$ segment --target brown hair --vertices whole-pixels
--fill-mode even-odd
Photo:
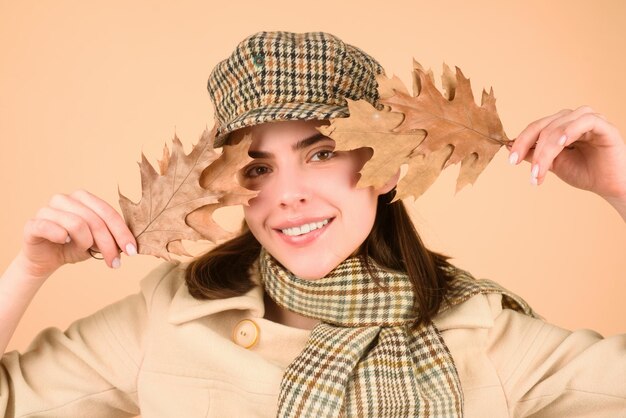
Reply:
[[[395,189],[386,194],[379,196],[374,226],[357,253],[367,261],[369,257],[379,265],[393,270],[406,272],[413,286],[415,306],[420,322],[427,322],[438,312],[447,292],[449,283],[452,278],[444,267],[450,265],[448,256],[431,251],[424,246],[402,201],[390,202],[395,194]],[[249,276],[249,270],[259,255],[261,246],[244,222],[242,233],[236,237],[218,246],[190,263],[185,272],[186,283],[190,293],[196,299],[217,299],[243,295],[256,285]]]

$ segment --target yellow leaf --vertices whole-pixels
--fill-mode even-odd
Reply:
[[[417,199],[434,182],[445,167],[461,162],[456,191],[468,184],[473,184],[501,146],[509,142],[504,132],[496,110],[493,90],[488,94],[483,90],[481,106],[475,104],[469,81],[457,67],[454,75],[445,63],[442,80],[445,96],[438,91],[434,85],[432,71],[425,72],[419,63],[414,62],[413,77],[414,96],[410,95],[397,77],[390,79],[383,75],[377,75],[380,103],[385,106],[379,111],[364,100],[355,101],[347,100],[350,116],[345,118],[336,118],[318,130],[336,141],[336,150],[349,150],[367,146],[373,150],[373,156],[362,168],[358,187],[381,186],[397,173],[403,163],[408,165],[408,171],[398,184],[395,200],[412,196]]]
[[[361,177],[357,185],[359,187],[373,186],[377,188],[385,184],[397,171],[402,163],[406,162],[410,154],[423,140],[426,134],[422,131],[397,133],[392,130],[399,125],[403,119],[402,113],[383,111],[378,111],[365,100],[354,101],[347,99],[350,116],[345,118],[334,118],[330,124],[316,128],[323,134],[335,140],[335,151],[346,151],[366,147],[372,148],[374,152],[372,157],[365,165],[361,171]]]
[[[212,131],[205,130],[199,141],[188,155],[184,154],[180,140],[175,135],[171,154],[165,145],[163,157],[159,162],[161,174],[158,174],[142,153],[140,166],[142,190],[142,198],[138,203],[134,203],[120,193],[120,206],[127,224],[137,240],[139,254],[151,254],[171,261],[170,254],[189,255],[184,249],[180,240],[194,240],[206,239],[215,242],[231,235],[214,222],[211,216],[214,210],[222,206],[246,203],[258,193],[245,189],[237,184],[237,171],[251,160],[247,155],[250,142],[250,138],[245,139],[235,146],[225,146],[221,155],[213,149],[212,143],[216,130],[215,126]]]

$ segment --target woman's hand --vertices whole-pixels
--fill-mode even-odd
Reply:
[[[40,209],[35,216],[25,224],[23,246],[16,260],[23,271],[29,277],[44,280],[62,265],[82,261],[90,257],[88,249],[95,249],[101,253],[108,266],[115,268],[120,267],[120,255],[119,248],[123,248],[128,255],[136,255],[136,241],[119,213],[105,201],[84,190],[78,190],[69,195],[57,194],[52,197],[48,205]]]
[[[626,204],[626,145],[617,128],[606,120],[604,116],[594,112],[589,106],[582,106],[573,111],[566,109],[533,122],[526,127],[510,145],[510,163],[517,164],[521,159],[531,162],[531,184],[541,185],[548,171],[551,171],[567,183],[577,188],[591,191],[606,199],[613,204]]]

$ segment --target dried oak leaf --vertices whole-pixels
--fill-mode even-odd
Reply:
[[[364,100],[354,101],[347,99],[350,117],[332,119],[331,124],[317,129],[336,141],[336,150],[349,150],[369,146],[373,151],[372,157],[363,167],[357,187],[380,187],[396,174],[403,164],[408,164],[408,173],[399,181],[394,201],[411,196],[418,198],[436,179],[444,168],[460,161],[461,165],[455,193],[468,184],[472,184],[491,160],[501,146],[509,142],[497,114],[493,89],[487,94],[483,89],[481,106],[476,106],[469,81],[457,66],[455,75],[445,63],[442,82],[446,97],[435,88],[432,71],[425,72],[420,64],[414,60],[413,77],[414,97],[396,76],[390,79],[383,75],[377,75],[379,96],[383,109],[378,110]]]
[[[124,218],[137,241],[139,253],[157,256],[170,261],[170,254],[189,255],[185,250],[181,240],[197,240],[204,239],[215,242],[233,235],[220,227],[212,218],[212,213],[219,207],[230,205],[245,204],[258,193],[244,188],[239,185],[237,178],[238,171],[249,162],[248,149],[251,141],[248,135],[237,144],[224,146],[221,155],[213,149],[212,141],[217,128],[210,131],[205,130],[199,141],[188,155],[184,154],[181,141],[175,136],[173,140],[173,151],[169,153],[166,144],[162,158],[159,162],[160,174],[156,172],[143,153],[140,165],[142,192],[142,199],[136,204],[121,194],[119,202]]]

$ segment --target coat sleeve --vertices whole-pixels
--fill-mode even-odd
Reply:
[[[605,338],[590,330],[568,331],[545,322],[508,309],[502,309],[495,319],[494,326],[490,331],[487,343],[488,354],[498,371],[508,403],[511,417],[626,417],[626,334]]]
[[[142,282],[142,291],[129,296],[71,324],[64,332],[55,327],[42,330],[23,353],[12,351],[3,355],[0,362],[0,417],[12,417],[127,417],[139,414],[136,382],[142,360],[143,344],[146,333],[151,295],[161,278],[172,268],[172,264],[164,263],[152,271]]]

